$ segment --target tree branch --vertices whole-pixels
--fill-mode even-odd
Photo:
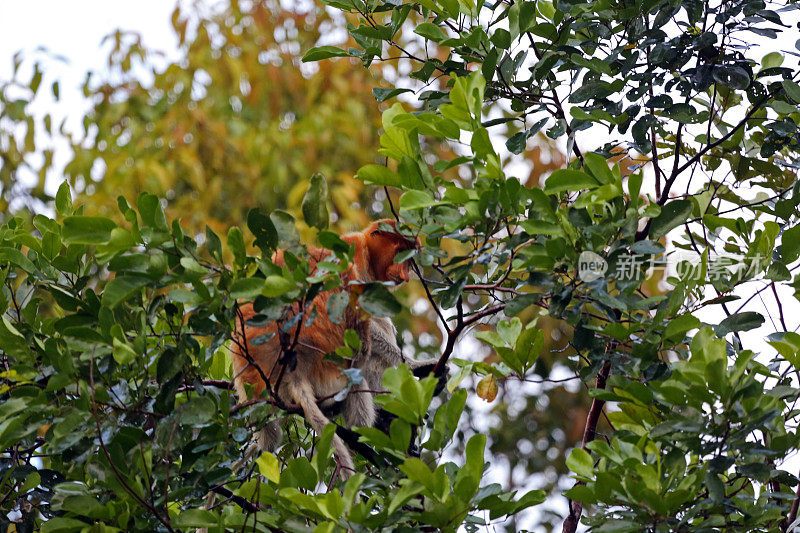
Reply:
[[[139,495],[128,483],[114,462],[103,440],[101,427],[97,413],[95,398],[94,372],[93,371],[94,365],[93,350],[90,355],[90,370],[89,374],[90,380],[90,388],[92,411],[97,431],[98,442],[103,453],[120,485],[141,505],[159,521],[170,532],[176,531],[170,524],[168,514],[165,519],[158,512],[156,508]],[[167,494],[163,497],[167,500]]]
[[[581,448],[585,449],[588,443],[594,440],[596,436],[596,430],[598,422],[604,407],[605,401],[598,398],[594,398],[588,415],[584,431]],[[562,533],[575,533],[582,513],[582,503],[575,501],[569,501],[569,513],[563,523]],[[600,389],[604,389],[611,367],[610,360],[606,360],[597,376],[596,388]],[[577,481],[575,485],[576,486],[585,484],[581,481]],[[610,344],[606,354],[609,354],[612,345]]]
[[[788,516],[781,525],[782,531],[788,531],[788,527],[796,520],[800,506],[800,484],[798,484],[795,500],[794,500]]]

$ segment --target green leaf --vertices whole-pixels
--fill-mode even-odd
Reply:
[[[420,23],[413,32],[425,38],[438,43],[447,38],[447,34],[437,25],[429,22]]]
[[[556,236],[563,235],[564,230],[557,224],[538,219],[530,219],[522,221],[521,226],[529,235],[552,235]]]
[[[690,314],[685,314],[669,321],[664,331],[664,339],[670,339],[675,342],[679,342],[682,341],[688,331],[698,328],[701,326],[700,320]]]
[[[733,89],[743,90],[750,86],[751,80],[750,76],[744,68],[734,65],[723,65],[714,67],[713,72],[713,77],[715,81]]]
[[[184,268],[184,272],[191,278],[198,278],[204,276],[208,274],[208,270],[197,262],[194,258],[190,257],[182,257],[179,262],[182,267]]]
[[[41,475],[37,472],[33,472],[27,476],[24,483],[19,489],[19,493],[25,493],[34,488],[40,485],[41,481]]]
[[[542,295],[537,293],[531,294],[523,294],[516,296],[507,302],[504,312],[509,317],[517,315],[529,307],[535,304],[541,300]]]
[[[299,241],[299,233],[297,229],[295,219],[292,215],[285,211],[279,210],[275,210],[270,215],[270,219],[276,230],[280,241],[288,247],[296,245]]]
[[[431,194],[425,191],[415,190],[408,190],[400,197],[400,208],[406,210],[411,210],[422,209],[443,204],[444,202],[435,200]]]
[[[515,317],[507,321],[500,321],[497,325],[496,329],[498,335],[502,338],[504,342],[511,346],[515,345],[522,330],[522,325],[521,320],[517,317]]]
[[[310,226],[320,229],[326,229],[329,223],[329,215],[326,203],[328,195],[328,188],[326,180],[323,175],[316,173],[311,178],[309,187],[303,198],[301,208],[305,222]]]
[[[781,237],[781,257],[784,263],[788,265],[792,263],[800,257],[800,224],[784,231]]]
[[[537,489],[529,491],[517,501],[513,511],[513,515],[529,507],[543,503],[547,497],[547,493],[543,490]]]
[[[516,154],[521,154],[524,150],[526,148],[528,136],[526,132],[519,132],[510,137],[506,142],[506,147],[511,153]]]
[[[769,335],[768,343],[772,346],[788,361],[797,369],[800,369],[800,334],[793,332],[780,332]]]
[[[178,415],[181,423],[188,425],[202,425],[209,421],[214,415],[216,411],[216,406],[213,400],[207,396],[193,397],[186,403],[181,405],[178,411]]]
[[[614,176],[605,157],[594,152],[589,152],[584,155],[584,164],[594,178],[605,185],[615,181]]]
[[[54,517],[42,523],[40,530],[41,533],[67,533],[78,532],[86,528],[90,527],[90,525],[77,519],[62,517]]]
[[[425,487],[421,483],[415,482],[405,484],[397,491],[389,504],[387,512],[391,515],[399,508],[409,501],[412,498],[424,490]]]
[[[519,17],[518,21],[519,29],[519,33],[522,34],[530,30],[535,25],[536,19],[536,6],[537,2],[522,2],[520,5]]]
[[[523,372],[532,367],[538,359],[544,348],[544,335],[543,331],[535,327],[527,327],[518,337],[514,350],[518,358],[523,365]]]
[[[415,425],[419,425],[428,409],[436,383],[435,378],[427,378],[421,381],[416,379],[405,364],[398,367],[388,368],[383,374],[383,385],[391,394],[377,396],[376,401],[382,405],[388,411],[399,416],[403,420]]]
[[[279,241],[277,230],[269,217],[259,208],[249,210],[247,217],[247,226],[255,238],[255,245],[262,250],[262,253],[267,256],[276,249]]]
[[[800,85],[790,80],[783,80],[782,85],[784,90],[789,97],[797,103],[800,103]]]
[[[511,35],[509,31],[502,28],[497,28],[494,32],[490,39],[492,43],[498,48],[503,50],[507,50],[511,45]]]
[[[760,327],[765,321],[764,317],[758,313],[754,312],[744,312],[733,314],[725,319],[715,328],[717,335],[722,336],[732,332],[747,331]]]
[[[62,237],[64,241],[70,244],[101,244],[109,241],[111,237],[111,231],[118,226],[110,219],[105,217],[89,216],[67,216],[63,222]]]
[[[181,513],[170,522],[174,525],[172,526],[183,528],[205,528],[217,526],[219,520],[218,515],[211,511],[200,509],[189,509],[179,512]]]
[[[66,216],[72,214],[72,201],[69,183],[65,180],[59,187],[55,200],[56,210],[59,215]]]
[[[38,270],[32,261],[19,250],[15,248],[3,246],[0,246],[0,263],[4,263],[7,261],[17,266],[30,274],[35,274]]]
[[[329,296],[326,306],[328,317],[334,324],[338,324],[342,322],[347,307],[350,299],[347,293],[343,292],[335,292]]]
[[[544,191],[549,194],[555,194],[567,191],[578,191],[584,189],[590,189],[601,185],[597,180],[585,172],[568,169],[560,169],[553,172],[547,179],[544,187]]]
[[[581,502],[585,504],[594,504],[597,500],[593,490],[585,485],[576,485],[564,493],[564,496],[572,500]]]
[[[60,507],[59,511],[68,511],[79,515],[102,520],[107,520],[110,515],[110,509],[102,504],[94,497],[81,494],[76,495],[69,495],[65,497]]]
[[[612,77],[612,69],[606,62],[599,58],[586,58],[576,53],[570,54],[570,60],[577,65],[591,70],[596,72],[605,74]]]
[[[206,246],[209,252],[217,261],[222,262],[222,246],[220,238],[216,234],[207,224],[205,229],[206,241]]]
[[[269,275],[263,282],[261,294],[268,297],[278,297],[296,288],[296,284],[292,281],[277,275]]]
[[[402,306],[387,288],[386,286],[378,283],[374,283],[366,286],[364,292],[359,296],[358,301],[362,308],[371,315],[379,317],[391,317],[402,311]]]
[[[427,490],[436,495],[438,491],[436,476],[424,462],[417,458],[413,457],[408,457],[405,461],[399,468],[411,480],[420,483],[425,486]]]
[[[293,480],[296,485],[307,490],[313,490],[318,482],[318,478],[315,470],[306,457],[300,457],[289,460],[281,478],[282,485],[285,480]]]
[[[464,468],[473,478],[480,480],[482,477],[484,466],[484,455],[486,440],[486,435],[481,433],[477,433],[470,438],[466,445],[465,454],[466,458]]]
[[[391,186],[397,188],[401,188],[403,181],[401,177],[396,173],[381,165],[370,164],[360,168],[357,172],[356,177],[368,184],[387,186]]]
[[[506,341],[499,335],[496,332],[489,330],[485,331],[479,331],[474,334],[475,338],[479,339],[496,348],[504,347],[506,345]]]
[[[262,278],[247,278],[234,281],[230,289],[230,296],[235,299],[252,299],[261,294],[265,280]]]
[[[594,465],[589,453],[580,448],[573,448],[566,460],[567,467],[572,471],[581,476],[589,478],[593,477],[594,473]]]
[[[725,496],[725,487],[719,476],[709,471],[706,472],[704,481],[712,501],[716,504],[721,504]]]
[[[376,87],[371,90],[375,98],[379,103],[383,102],[400,94],[413,91],[411,89],[395,88],[386,88]]]
[[[778,67],[782,64],[784,59],[782,55],[778,52],[772,52],[765,55],[762,59],[761,63],[763,69]]]
[[[234,226],[229,229],[227,236],[227,245],[234,255],[234,260],[237,266],[244,266],[246,259],[246,248],[242,232],[238,227]]]
[[[156,378],[159,383],[165,383],[178,373],[181,369],[186,361],[185,355],[179,352],[176,353],[174,350],[165,350],[160,355],[157,362],[156,371]]]
[[[318,236],[319,243],[328,250],[332,250],[334,253],[341,254],[349,252],[350,248],[350,244],[343,240],[334,232],[325,230],[320,232]]]
[[[311,464],[315,469],[319,477],[323,477],[327,468],[330,459],[332,454],[332,441],[335,431],[335,424],[327,424],[319,435],[315,447],[314,454],[311,460]]]
[[[334,46],[322,46],[320,47],[315,47],[307,51],[302,58],[302,62],[310,62],[317,61],[334,57],[346,57],[350,56],[350,53],[344,50]]]
[[[151,281],[149,278],[141,276],[133,276],[127,275],[125,276],[119,276],[110,281],[106,286],[103,292],[102,299],[102,304],[107,307],[113,308],[126,300],[145,286]]]
[[[487,129],[483,127],[477,127],[474,132],[471,140],[470,145],[476,155],[482,159],[495,155],[495,152]]]
[[[126,365],[136,360],[137,354],[133,348],[129,344],[114,337],[113,342],[113,357],[116,362],[121,365]]]
[[[143,193],[139,195],[137,205],[144,225],[149,226],[158,230],[166,232],[170,230],[159,198],[153,194]]]
[[[690,199],[680,199],[669,202],[663,206],[660,214],[652,220],[649,232],[650,239],[656,240],[664,236],[672,229],[682,224],[689,218],[692,213],[693,205]]]

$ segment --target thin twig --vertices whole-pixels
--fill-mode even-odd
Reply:
[[[93,370],[94,366],[93,351],[90,354],[90,388],[92,411],[97,431],[99,445],[115,476],[124,489],[138,502],[171,532],[176,531],[171,525],[168,518],[163,518],[158,512],[155,507],[141,497],[127,482],[118,469],[112,458],[103,440],[95,399],[95,395],[94,374]]]
[[[785,332],[789,331],[786,324],[784,317],[784,313],[781,301],[777,292],[774,281],[769,285],[771,285],[772,291],[774,295],[776,303],[778,307],[779,315],[779,319],[784,331]]]

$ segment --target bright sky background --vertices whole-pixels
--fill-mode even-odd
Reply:
[[[27,60],[20,72],[21,79],[29,81],[34,57],[42,59],[45,76],[35,104],[31,109],[36,117],[51,112],[54,126],[66,117],[69,131],[80,132],[80,120],[88,106],[80,90],[87,71],[104,71],[109,46],[101,46],[103,38],[117,28],[139,32],[149,47],[175,53],[177,40],[171,30],[170,19],[175,3],[169,0],[141,0],[134,2],[87,0],[68,2],[53,0],[0,0],[0,79],[10,80],[13,69],[13,55],[21,50]],[[59,174],[48,175],[47,191],[54,193],[62,180]],[[57,103],[52,100],[50,86],[55,79],[60,80],[61,101]],[[52,54],[63,56],[68,62],[62,63],[36,53],[38,48],[45,48]],[[55,155],[56,169],[64,168],[66,153],[57,149]]]

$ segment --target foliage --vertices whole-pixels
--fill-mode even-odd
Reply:
[[[461,412],[473,397],[526,406],[517,425],[505,409],[520,450],[548,409],[541,388],[576,394],[573,419],[562,419],[554,463],[526,460],[525,486],[538,482],[534,474],[570,471],[575,481],[548,484],[556,494],[535,513],[547,528],[563,520],[563,531],[576,531],[579,520],[599,531],[787,530],[798,515],[798,479],[782,461],[798,447],[796,400],[800,342],[788,309],[796,305],[800,187],[796,179],[800,69],[785,66],[797,53],[771,46],[796,6],[763,3],[526,1],[492,4],[446,0],[398,3],[328,0],[329,8],[347,11],[353,46],[346,49],[324,43],[304,53],[323,68],[353,68],[346,56],[372,63],[393,60],[412,74],[374,92],[378,100],[415,99],[421,112],[395,102],[383,114],[379,153],[388,164],[365,163],[356,174],[362,182],[403,192],[391,208],[424,243],[412,253],[430,309],[444,334],[438,370],[450,363],[449,397],[433,405],[435,378],[418,381],[404,368],[387,372],[380,404],[396,417],[388,430],[361,428],[360,474],[339,485],[330,451],[331,427],[314,441],[294,418],[292,445],[257,459],[258,473],[232,470],[252,427],[289,408],[271,397],[236,405],[228,389],[227,346],[239,298],[254,299],[261,320],[276,320],[293,301],[303,307],[317,292],[337,285],[349,252],[326,226],[327,183],[318,177],[302,187],[301,211],[311,234],[337,257],[315,274],[308,272],[294,219],[284,211],[250,211],[246,218],[259,254],[235,226],[224,242],[209,228],[200,245],[164,214],[157,196],[142,193],[135,210],[120,200],[123,224],[76,210],[65,186],[55,201],[60,218],[9,219],[1,231],[5,312],[0,326],[7,398],[0,410],[3,511],[27,527],[44,520],[43,530],[78,530],[98,521],[124,530],[241,527],[288,530],[471,529],[502,520],[516,530],[537,518],[521,513],[546,498],[540,489],[517,494],[484,464],[485,431]],[[537,149],[541,134],[564,143],[572,159],[535,180],[523,178],[519,155]],[[390,293],[379,284],[351,290],[377,309],[397,308]],[[669,262],[667,292],[654,286],[647,269]],[[462,358],[465,335],[492,355]],[[277,268],[268,258],[277,246],[289,248],[287,268]],[[199,508],[210,489],[227,498],[211,511]],[[569,511],[552,518],[556,497]],[[456,155],[429,149],[450,142]],[[769,347],[753,336],[770,328]],[[545,336],[558,331],[562,352]],[[468,377],[477,382],[474,395],[463,385]],[[580,443],[564,458],[561,454],[576,437]],[[768,44],[747,45],[753,33]],[[303,314],[286,327],[304,327]]]
[[[432,299],[442,311],[446,357],[463,329],[500,311],[507,316],[476,336],[493,348],[495,359],[453,362],[484,377],[476,391],[490,401],[496,393],[486,380],[536,380],[542,345],[530,305],[571,326],[571,363],[584,383],[597,378],[581,446],[566,461],[579,482],[566,494],[572,501],[564,529],[574,530],[584,504],[592,505],[588,525],[619,530],[743,527],[754,530],[788,526],[797,478],[775,465],[798,445],[790,375],[796,368],[796,349],[778,289],[798,287],[793,266],[800,189],[797,185],[798,70],[785,65],[797,52],[778,49],[769,41],[787,30],[782,18],[796,12],[794,4],[682,2],[452,2],[435,0],[397,4],[340,0],[326,3],[359,17],[349,30],[359,46],[342,51],[315,48],[307,57],[353,56],[368,64],[391,57],[408,64],[412,74],[390,94],[427,87],[420,95],[426,112],[410,113],[397,103],[385,113],[381,150],[394,164],[359,170],[361,180],[401,188],[400,214],[422,229],[428,242],[417,260],[438,272]],[[510,154],[525,152],[530,138],[542,131],[551,139],[563,139],[574,160],[540,179],[541,189],[523,187]],[[765,317],[752,310],[753,297],[770,289],[776,302],[764,310],[774,314],[776,357],[766,345],[758,359],[745,346],[743,332],[762,326]],[[461,158],[433,161],[419,150],[418,138],[442,138],[461,145]],[[660,261],[674,264],[667,295],[645,289],[647,267]],[[609,443],[593,442],[604,406],[611,400]],[[439,173],[453,166],[467,166],[474,174],[471,183],[454,182]],[[606,162],[623,155],[646,160],[633,166],[631,175]],[[439,244],[452,239],[463,244],[459,254],[440,254]],[[424,40],[415,48],[397,44],[413,32]],[[765,47],[749,44],[753,34],[764,37]],[[605,272],[582,272],[594,260]],[[674,248],[668,256],[663,245],[668,233]],[[693,251],[693,264],[674,250]],[[440,50],[436,56],[426,54],[429,44]],[[416,12],[422,23],[405,23]]]
[[[24,70],[20,68],[25,58],[19,51],[12,58],[12,76],[10,80],[0,80],[0,213],[5,213],[12,209],[16,210],[22,207],[39,208],[50,199],[45,191],[45,179],[53,164],[54,151],[50,142],[59,136],[59,128],[55,127],[52,116],[48,113],[38,121],[31,115],[29,106],[37,97],[48,91],[56,101],[60,98],[60,83],[56,80],[51,83],[49,92],[43,85],[44,73],[38,61],[34,63],[30,78],[23,78]]]
[[[85,191],[93,198],[86,208],[98,214],[116,214],[116,197],[122,193],[131,201],[144,191],[167,198],[167,216],[183,219],[187,231],[202,232],[207,224],[219,232],[241,222],[251,207],[297,209],[313,173],[321,173],[329,179],[333,213],[360,228],[369,220],[362,205],[370,205],[366,189],[351,177],[359,167],[375,161],[380,114],[370,90],[378,73],[357,69],[347,61],[302,68],[298,54],[343,24],[318,7],[307,10],[282,9],[277,1],[264,2],[178,5],[171,19],[179,50],[174,58],[149,49],[137,34],[120,32],[110,35],[109,73],[89,76],[83,88],[92,105],[84,121],[85,131],[72,142],[73,156],[65,171],[76,190]]]
[[[168,223],[157,196],[142,193],[134,210],[121,198],[119,207],[127,223],[120,227],[109,218],[83,215],[72,203],[66,183],[57,196],[58,221],[37,214],[32,221],[41,238],[20,217],[11,218],[0,230],[0,249],[4,263],[3,321],[0,327],[4,357],[0,443],[4,450],[2,479],[4,530],[13,516],[19,530],[30,531],[40,524],[42,531],[80,531],[93,522],[97,531],[175,531],[191,527],[275,529],[304,532],[307,520],[330,527],[369,530],[422,523],[451,530],[463,522],[481,523],[473,513],[481,509],[501,517],[542,501],[543,492],[534,490],[515,500],[496,485],[480,487],[484,467],[484,435],[470,438],[462,464],[441,460],[441,451],[451,442],[467,396],[462,389],[425,420],[437,381],[431,377],[418,381],[405,366],[386,374],[387,395],[378,399],[396,417],[388,435],[376,429],[361,429],[365,443],[378,452],[384,467],[355,475],[338,491],[316,490],[338,481],[331,455],[332,425],[314,445],[300,438],[309,455],[294,456],[288,446],[280,458],[266,452],[256,460],[261,477],[245,470],[233,475],[231,468],[251,434],[247,421],[265,418],[269,401],[237,405],[227,380],[231,379],[227,348],[238,307],[237,298],[256,298],[256,308],[265,314],[341,283],[339,273],[352,252],[333,233],[320,234],[320,241],[331,247],[338,261],[311,275],[291,228],[294,222],[288,214],[278,211],[271,219],[254,210],[247,219],[264,256],[247,255],[242,230],[232,226],[225,241],[235,260],[232,269],[220,263],[222,240],[209,230],[204,248],[185,234],[178,222]],[[284,256],[293,269],[276,267],[268,258],[279,243],[292,246],[298,257]],[[229,496],[219,513],[200,508],[209,489]],[[420,426],[425,460],[409,455],[413,426]],[[104,268],[115,275],[106,284],[98,286],[96,272]],[[377,290],[371,299],[392,297],[387,291]],[[369,286],[360,298],[369,298]]]

